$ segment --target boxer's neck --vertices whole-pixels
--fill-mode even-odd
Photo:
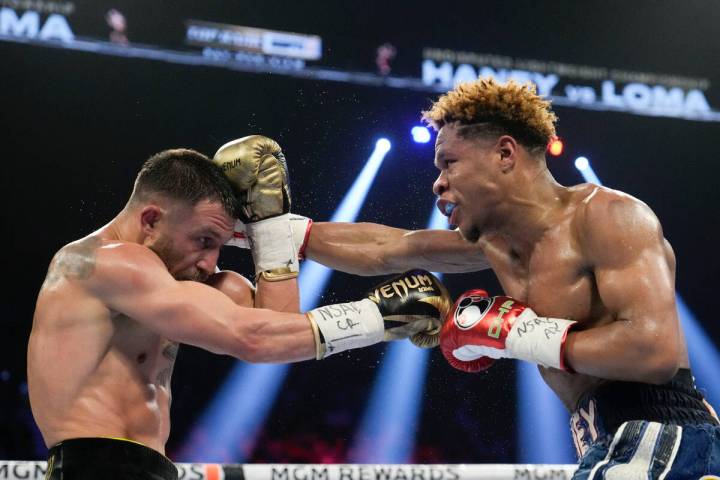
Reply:
[[[513,180],[513,185],[507,198],[498,208],[497,214],[492,214],[496,221],[487,232],[493,235],[500,235],[508,241],[514,250],[521,252],[530,252],[547,231],[557,224],[567,205],[570,195],[569,190],[557,182],[546,167],[538,169],[530,169],[517,175]]]
[[[108,239],[134,243],[143,244],[146,237],[142,230],[142,226],[140,221],[137,217],[137,213],[131,208],[126,208],[119,213],[112,221],[102,228],[102,236]]]

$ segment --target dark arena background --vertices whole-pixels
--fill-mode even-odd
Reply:
[[[553,102],[564,150],[557,156],[548,154],[548,166],[561,184],[570,185],[592,179],[640,198],[656,212],[677,255],[678,304],[697,382],[711,403],[720,405],[717,298],[720,289],[718,147],[720,136],[720,3],[705,1],[597,1],[353,2],[96,0],[0,0],[0,60],[4,272],[0,361],[0,460],[42,460],[47,452],[32,418],[27,393],[25,356],[36,296],[53,254],[59,247],[104,225],[124,206],[140,164],[151,154],[172,147],[191,147],[209,155],[228,140],[259,132],[279,141],[289,162],[294,212],[322,221],[339,218],[342,200],[358,213],[351,219],[413,229],[425,228],[433,219],[433,132],[421,129],[420,112],[456,83],[484,75],[533,81]],[[173,376],[172,429],[167,452],[177,462],[274,463],[575,463],[567,415],[531,366],[504,359],[482,374],[464,374],[449,367],[437,348],[421,356],[405,345],[382,345],[288,366],[251,365],[182,345]],[[316,277],[323,271],[305,262],[300,284],[304,307],[355,299],[380,279],[332,273],[325,288]],[[487,271],[443,277],[453,296],[475,286],[502,293],[493,273]],[[225,247],[219,265],[253,277],[249,252]],[[365,168],[365,190],[358,179]]]

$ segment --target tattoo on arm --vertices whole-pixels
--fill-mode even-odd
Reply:
[[[96,237],[88,237],[88,238],[75,242],[64,247],[58,252],[50,265],[43,287],[53,288],[62,278],[71,278],[81,280],[88,278],[94,272],[96,257],[96,253],[101,244],[101,240]]]

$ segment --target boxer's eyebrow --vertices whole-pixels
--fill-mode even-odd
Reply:
[[[204,227],[202,228],[195,233],[198,235],[204,235],[208,236],[213,237],[217,240],[218,240],[222,239],[222,234],[216,231],[214,228],[210,227]]]
[[[436,168],[440,169],[442,164],[444,163],[447,156],[444,150],[438,150],[435,155],[434,166],[435,164]]]

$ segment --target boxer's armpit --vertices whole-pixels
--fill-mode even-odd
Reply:
[[[176,342],[169,342],[162,351],[162,355],[167,359],[173,361],[176,359],[179,348],[179,344]]]
[[[172,366],[169,366],[160,371],[155,380],[155,385],[169,387],[173,368]]]
[[[56,254],[51,263],[44,283],[42,288],[52,288],[63,278],[68,278],[80,280],[88,279],[95,269],[97,249],[101,246],[101,240],[96,237],[90,237],[70,244],[64,247]]]

